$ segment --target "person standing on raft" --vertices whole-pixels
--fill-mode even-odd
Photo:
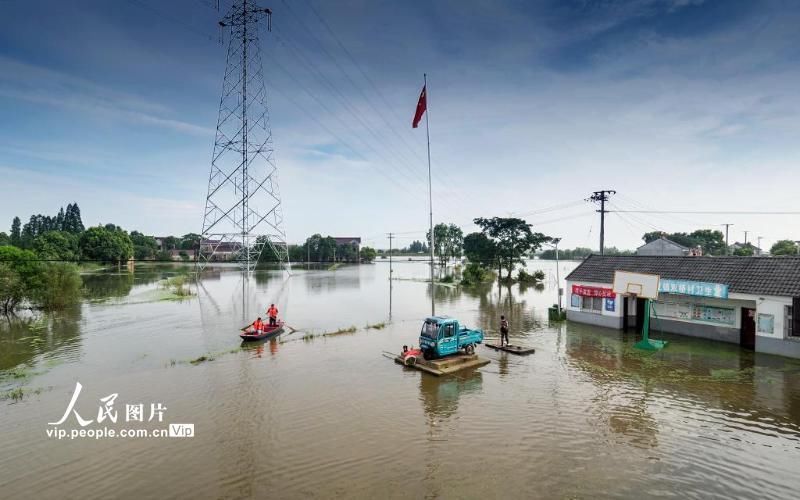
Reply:
[[[278,310],[273,303],[267,311],[267,314],[269,318],[269,326],[277,326],[277,322]]]
[[[504,315],[501,315],[500,328],[501,337],[500,340],[500,345],[502,348],[504,340],[507,347],[509,344],[509,340],[508,336],[509,330],[509,324],[508,320],[506,320]]]

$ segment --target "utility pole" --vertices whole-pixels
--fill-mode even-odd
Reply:
[[[729,233],[729,227],[733,225],[732,223],[731,223],[720,224],[726,228],[725,235],[725,247],[726,245],[725,251],[725,255],[729,255],[730,250],[729,247],[729,237],[728,239]]]
[[[390,290],[389,301],[389,319],[392,320],[392,289],[393,285],[392,280],[393,276],[392,257],[393,248],[392,243],[393,237],[393,233],[388,233],[389,245],[389,262],[390,266],[389,279]]]
[[[762,255],[761,242],[762,238],[763,237],[759,236],[757,238],[757,255],[760,256]]]
[[[389,245],[389,257],[390,271],[389,278],[391,282],[393,270],[392,263],[392,247],[393,233],[389,232],[391,233],[388,233]]]
[[[560,321],[561,315],[561,302],[562,290],[560,286],[559,261],[559,256],[558,245],[561,239],[562,238],[554,238],[553,243],[555,247],[556,265],[556,271],[557,293],[557,308]]]
[[[750,231],[746,230],[744,230],[744,244],[746,247],[747,243],[747,236]]]
[[[600,235],[600,254],[604,256],[604,219],[607,212],[605,208],[605,204],[609,199],[609,195],[616,194],[616,190],[599,190],[601,191],[596,191],[586,200],[593,202],[600,202],[600,210],[596,210],[601,214]]]

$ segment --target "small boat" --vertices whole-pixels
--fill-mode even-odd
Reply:
[[[279,320],[276,326],[268,326],[264,329],[257,332],[251,333],[244,333],[240,334],[240,338],[246,341],[262,340],[278,335],[283,332],[284,322]]]

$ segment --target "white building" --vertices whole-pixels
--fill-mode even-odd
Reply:
[[[615,270],[660,275],[659,299],[655,301],[651,321],[651,329],[739,344],[744,348],[800,359],[800,317],[793,312],[800,310],[800,257],[689,257],[667,256],[602,256],[592,255],[567,276],[567,320],[618,329],[640,327],[644,313],[644,300],[614,294],[612,287]]]

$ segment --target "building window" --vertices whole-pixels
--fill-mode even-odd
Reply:
[[[769,314],[765,314],[759,313],[757,323],[758,328],[758,332],[762,333],[773,334],[774,330],[774,315]]]
[[[571,297],[571,306],[575,308],[581,308],[582,304],[582,297],[576,294],[572,294]]]
[[[787,336],[791,337],[800,336],[800,332],[795,332],[793,326],[793,306],[786,306],[785,320],[786,330]]]
[[[582,297],[582,310],[595,313],[601,313],[603,305],[603,298],[599,297]]]

